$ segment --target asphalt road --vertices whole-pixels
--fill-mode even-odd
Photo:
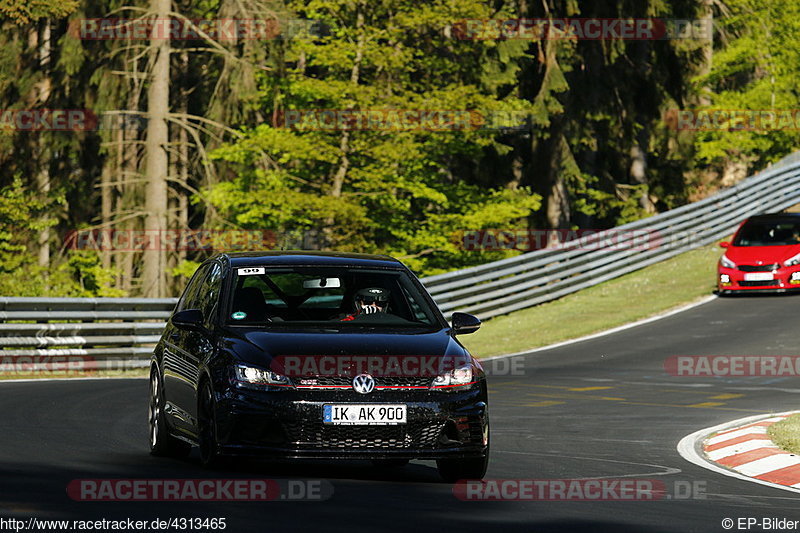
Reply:
[[[677,441],[693,431],[741,417],[800,408],[800,382],[791,378],[692,378],[667,376],[663,361],[671,355],[794,355],[800,353],[800,296],[719,299],[677,315],[607,336],[525,356],[519,375],[491,377],[492,456],[488,479],[632,478],[662,480],[667,488],[692,482],[705,491],[705,498],[663,499],[656,501],[525,501],[477,502],[455,499],[451,486],[440,482],[433,463],[414,462],[404,469],[380,471],[365,462],[276,463],[247,461],[222,470],[204,471],[195,455],[184,461],[154,458],[148,454],[146,420],[147,380],[98,380],[0,384],[0,517],[87,519],[199,517],[226,517],[227,531],[346,531],[513,530],[518,531],[723,532],[722,518],[800,518],[796,494],[717,474],[687,462],[676,452]],[[290,480],[323,480],[330,497],[321,501],[231,502],[87,502],[70,500],[65,489],[71,480],[93,478],[205,478],[209,477]],[[536,330],[519,332],[534,338]]]

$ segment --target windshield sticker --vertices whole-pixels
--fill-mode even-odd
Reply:
[[[231,317],[236,320],[241,320],[245,319],[247,315],[245,312],[238,311],[233,313],[232,313]]]
[[[261,267],[249,267],[247,268],[237,268],[237,272],[239,276],[252,275],[263,275],[265,272],[265,268]]]

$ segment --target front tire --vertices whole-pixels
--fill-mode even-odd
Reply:
[[[452,483],[462,479],[469,480],[480,480],[484,478],[488,468],[490,452],[490,439],[488,425],[485,429],[486,433],[486,448],[485,455],[482,457],[451,459],[443,459],[437,460],[437,467],[440,475],[443,480],[448,483]]]
[[[153,368],[150,378],[150,398],[148,414],[150,441],[150,455],[165,457],[182,458],[188,457],[192,447],[187,443],[172,436],[169,431],[164,410],[165,402],[162,383],[157,369]]]
[[[198,420],[200,457],[202,465],[208,468],[214,468],[220,466],[222,462],[222,458],[219,451],[219,446],[217,438],[216,424],[215,403],[213,391],[209,382],[205,381],[202,386],[198,404]]]

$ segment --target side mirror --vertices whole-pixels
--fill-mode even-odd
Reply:
[[[731,244],[731,243],[727,241],[722,241],[724,242],[720,242],[719,245],[722,248],[729,248]]]
[[[481,322],[477,317],[466,313],[454,312],[451,318],[452,327],[455,334],[466,334],[473,333],[480,328]]]
[[[172,316],[171,321],[173,325],[180,329],[192,331],[204,331],[202,310],[194,309],[187,309],[177,312]]]

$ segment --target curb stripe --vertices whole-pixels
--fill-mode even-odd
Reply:
[[[710,445],[714,445],[729,439],[735,438],[742,435],[766,435],[767,428],[763,426],[759,427],[756,427],[734,430],[718,434],[717,435],[706,440],[706,443]]]
[[[775,483],[787,485],[796,484],[798,479],[800,479],[800,465],[793,465],[755,476],[756,478]]]
[[[781,449],[771,441],[767,434],[768,427],[794,413],[790,412],[753,421],[753,418],[743,419],[744,425],[730,427],[737,422],[733,422],[721,432],[708,435],[703,439],[702,449],[707,460],[736,472],[754,481],[765,483],[774,483],[787,487],[800,488],[800,456],[788,452]]]
[[[754,477],[760,475],[771,472],[778,469],[800,464],[800,458],[794,455],[783,452],[766,457],[739,466],[738,470],[744,474],[749,475]]]
[[[739,444],[730,445],[723,447],[711,452],[706,452],[706,455],[711,459],[716,461],[729,456],[743,454],[743,453],[762,448],[770,448],[779,449],[770,441],[766,442],[762,440],[760,441],[750,441]]]
[[[774,448],[763,447],[743,453],[729,456],[716,460],[717,463],[738,470],[740,466],[745,465],[753,461],[759,460],[774,455],[778,449]]]
[[[712,438],[716,439],[732,434],[740,434],[748,432],[756,432],[760,431],[765,433],[768,426],[772,424],[771,422],[767,423],[759,422],[755,424],[751,424],[719,433],[715,434]]]
[[[760,441],[765,444],[769,444],[772,442],[765,433],[749,433],[734,438],[708,445],[705,447],[705,451],[709,452],[721,449],[728,446],[751,441]]]

